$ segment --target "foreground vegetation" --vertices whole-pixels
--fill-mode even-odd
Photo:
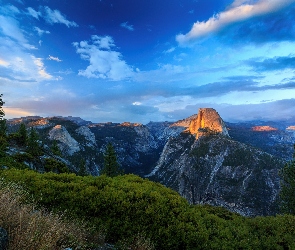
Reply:
[[[63,212],[70,216],[86,220],[89,226],[93,226],[97,232],[105,231],[105,241],[124,246],[130,246],[141,238],[141,245],[147,247],[143,249],[194,249],[295,249],[295,217],[290,215],[271,217],[246,218],[230,212],[224,209],[207,206],[192,206],[175,192],[163,186],[133,175],[118,176],[113,178],[102,176],[98,177],[88,176],[77,176],[73,174],[60,174],[50,173],[40,174],[31,170],[6,169],[0,171],[1,178],[6,181],[18,183],[25,187],[40,206],[45,207],[55,212]]]
[[[85,224],[71,222],[61,215],[50,213],[40,208],[37,210],[33,203],[29,202],[28,198],[28,194],[24,192],[23,188],[14,184],[0,180],[0,226],[8,231],[9,239],[9,250],[21,250],[60,249],[65,249],[66,247],[70,247],[74,249],[90,249],[91,244],[87,241],[96,241],[88,231]],[[102,243],[103,238],[101,237],[99,242],[96,243]]]

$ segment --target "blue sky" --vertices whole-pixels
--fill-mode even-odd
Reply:
[[[270,120],[288,119],[295,116],[295,0],[152,0],[87,0],[83,1],[69,0],[0,0],[0,91],[4,96],[6,117],[10,118],[30,115],[51,116],[58,115],[65,116],[72,115],[96,122],[124,122],[175,121],[197,113],[200,107],[214,107],[226,121],[244,121],[257,119]]]

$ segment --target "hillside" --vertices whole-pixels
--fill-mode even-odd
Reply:
[[[0,177],[7,181],[13,181],[25,187],[38,204],[52,211],[61,211],[72,218],[80,219],[87,223],[95,233],[103,234],[104,241],[115,244],[120,249],[170,249],[220,249],[220,245],[225,249],[294,249],[295,245],[294,229],[295,217],[290,215],[271,217],[246,218],[230,212],[222,208],[207,206],[192,206],[175,192],[161,185],[133,175],[128,175],[111,178],[104,176],[97,177],[89,176],[83,177],[72,174],[58,174],[50,173],[40,174],[30,170],[12,170],[0,170]]]

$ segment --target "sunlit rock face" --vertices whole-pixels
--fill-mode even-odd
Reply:
[[[295,126],[289,126],[289,128],[288,126],[286,130],[289,131],[295,131]]]
[[[73,155],[76,152],[80,151],[79,143],[70,135],[66,128],[60,125],[56,125],[56,126],[52,128],[49,132],[49,139],[51,140],[55,140],[59,142],[59,146],[61,150],[69,155]]]
[[[209,133],[216,133],[221,134],[227,136],[229,136],[227,129],[222,119],[219,115],[217,111],[212,108],[200,108],[197,117],[191,121],[189,128],[189,132],[192,134],[196,135],[197,139],[198,138]]]
[[[269,126],[256,126],[252,127],[253,132],[254,131],[261,132],[267,131],[265,132],[270,131],[276,131],[279,129]]]

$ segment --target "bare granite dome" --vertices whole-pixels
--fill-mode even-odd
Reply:
[[[76,152],[80,151],[79,143],[70,135],[66,128],[60,125],[56,125],[56,126],[52,128],[49,132],[49,139],[52,140],[56,140],[60,142],[59,145],[60,149],[67,152],[67,154],[72,155]]]
[[[218,133],[222,134],[226,136],[229,136],[227,129],[222,119],[216,110],[212,108],[200,108],[197,117],[191,121],[189,128],[189,132],[192,134],[196,135],[197,139],[201,136],[212,132],[213,133]]]

